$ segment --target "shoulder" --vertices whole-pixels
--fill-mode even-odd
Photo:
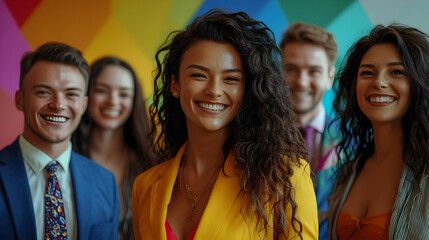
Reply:
[[[3,157],[5,157],[12,154],[16,154],[21,152],[18,141],[18,139],[17,139],[9,145],[4,147],[3,149],[0,149],[0,158]]]
[[[303,239],[317,239],[318,233],[318,229],[317,206],[316,199],[315,195],[314,186],[310,176],[310,172],[311,172],[309,164],[304,160],[300,158],[299,163],[292,163],[293,174],[290,179],[292,185],[294,190],[292,194],[297,207],[296,217],[301,221],[302,227],[302,233]],[[291,209],[288,209],[288,214],[291,215]]]
[[[83,174],[88,174],[87,178],[88,177],[97,181],[105,181],[103,180],[114,178],[113,174],[109,171],[97,163],[90,159],[74,151],[72,151],[71,155],[70,164],[73,172],[74,170],[78,171],[82,173]]]
[[[171,164],[173,162],[174,158],[172,159],[167,161],[163,163],[161,163],[149,169],[137,176],[137,177],[134,183],[135,186],[149,186],[156,181],[162,176],[162,173],[165,173]]]
[[[311,172],[309,164],[305,160],[301,159],[300,158],[298,163],[293,162],[291,165],[292,165],[293,174],[292,177],[293,179],[310,178],[310,174]]]
[[[293,187],[296,194],[297,195],[311,195],[312,198],[315,193],[314,190],[314,185],[311,178],[311,172],[309,164],[305,160],[301,159],[300,159],[299,163],[292,163],[292,169],[293,173],[290,178],[290,181]]]

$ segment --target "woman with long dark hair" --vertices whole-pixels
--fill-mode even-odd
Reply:
[[[429,180],[428,176],[429,152],[429,45],[427,35],[414,28],[400,25],[383,26],[379,25],[372,30],[369,35],[362,38],[354,44],[348,53],[346,62],[340,73],[334,107],[339,114],[343,139],[339,145],[340,163],[339,178],[334,192],[330,199],[329,213],[330,239],[429,239]]]
[[[136,176],[153,165],[151,151],[151,142],[148,136],[150,130],[149,123],[140,84],[134,71],[128,63],[116,57],[104,57],[92,63],[89,81],[88,96],[88,108],[82,119],[80,124],[73,136],[73,148],[78,152],[90,158],[114,173],[119,188],[120,202],[119,239],[134,239],[132,220],[132,210],[131,205],[132,185]]]
[[[290,94],[283,77],[280,52],[276,45],[272,32],[261,22],[253,20],[245,12],[231,13],[212,11],[197,18],[183,31],[173,32],[156,55],[157,65],[154,100],[150,108],[152,135],[157,155],[163,163],[143,173],[136,179],[133,189],[133,211],[136,239],[289,239],[293,238],[316,239],[318,228],[316,202],[308,164],[303,159],[309,158],[304,143],[295,124],[295,115]]]

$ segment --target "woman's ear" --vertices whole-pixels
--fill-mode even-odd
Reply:
[[[180,86],[179,82],[176,78],[174,74],[171,76],[171,80],[170,87],[172,95],[176,98],[179,98],[180,96]]]

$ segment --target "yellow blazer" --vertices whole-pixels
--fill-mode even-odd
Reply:
[[[194,239],[235,239],[263,239],[263,234],[257,232],[255,218],[247,216],[245,221],[242,211],[244,202],[238,176],[234,174],[234,155],[230,153],[225,163],[225,175],[220,171],[195,235]],[[134,182],[132,198],[132,205],[135,236],[137,240],[144,239],[166,240],[165,223],[169,204],[183,154],[186,148],[185,143],[174,158],[158,165],[139,175]],[[302,224],[302,235],[304,240],[318,238],[318,221],[316,200],[312,181],[310,177],[308,164],[303,162],[303,166],[294,168],[294,172],[291,181],[295,189],[295,200],[298,206],[296,215]],[[298,235],[294,232],[289,222],[289,233],[288,239],[298,239]],[[290,204],[286,209],[288,223],[291,218]],[[268,228],[268,239],[272,239],[272,228]]]

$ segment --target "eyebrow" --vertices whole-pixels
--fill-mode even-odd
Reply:
[[[211,70],[206,67],[199,65],[192,64],[190,65],[185,69],[195,68],[198,69],[205,71],[209,71]],[[240,69],[227,69],[222,71],[224,73],[226,73],[237,72],[242,73],[242,70]]]
[[[42,88],[46,88],[51,90],[54,89],[50,86],[45,84],[38,84],[32,87],[34,88],[31,89]],[[74,87],[69,87],[71,88],[66,88],[67,91],[71,91],[70,90],[83,92],[83,89]]]
[[[398,66],[398,65],[402,66],[405,65],[401,62],[392,62],[386,65],[389,66]],[[372,64],[362,64],[358,67],[360,68],[361,67],[365,67],[374,68],[374,65]]]
[[[304,67],[309,68],[314,68],[323,69],[323,66],[319,65],[308,65]],[[298,65],[291,63],[285,63],[284,66],[287,67],[298,67]]]
[[[95,86],[100,85],[107,88],[110,88],[111,86],[107,84],[103,83],[95,83]],[[134,91],[133,90],[133,88],[129,87],[124,87],[120,86],[119,89],[124,90]]]

